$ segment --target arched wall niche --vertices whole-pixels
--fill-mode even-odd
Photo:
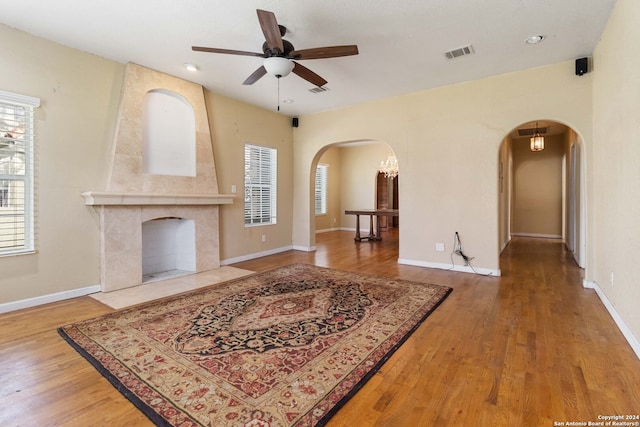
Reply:
[[[142,172],[148,174],[196,177],[196,131],[194,110],[188,100],[178,93],[164,89],[152,89],[145,94],[142,103]]]

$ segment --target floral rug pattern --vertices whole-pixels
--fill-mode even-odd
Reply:
[[[323,425],[340,406],[353,395],[411,333],[449,294],[451,288],[299,264],[295,264],[227,282],[192,292],[147,303],[60,328],[58,332],[157,425],[259,427]]]

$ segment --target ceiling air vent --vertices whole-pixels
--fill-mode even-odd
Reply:
[[[519,129],[517,130],[519,138],[520,137],[526,137],[531,136],[536,132],[536,128],[522,128],[524,129]],[[542,135],[546,134],[548,131],[549,127],[539,127],[538,126],[537,131]]]
[[[474,53],[473,45],[463,46],[465,47],[458,48],[444,53],[447,59],[452,59],[457,58],[463,56],[469,55]]]
[[[310,91],[310,92],[315,94],[329,91],[330,89],[327,87],[315,87],[308,90]]]

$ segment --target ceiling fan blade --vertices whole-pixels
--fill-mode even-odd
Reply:
[[[243,83],[243,85],[250,85],[254,83],[266,74],[266,70],[264,66],[261,66],[252,73]]]
[[[214,53],[230,54],[237,55],[252,56],[265,57],[264,53],[259,53],[244,51],[224,49],[206,47],[192,46],[192,50],[195,51]]]
[[[324,85],[328,82],[323,78],[309,69],[299,64],[294,61],[294,67],[292,71],[297,75],[302,78],[319,87]]]
[[[302,60],[311,59],[315,59],[330,58],[346,56],[358,55],[358,49],[357,45],[346,45],[342,46],[334,46],[297,50],[291,52],[289,56],[294,59]]]
[[[267,46],[271,49],[279,49],[280,54],[284,52],[284,48],[280,31],[275,15],[273,12],[257,9],[257,12],[261,28],[267,42]]]

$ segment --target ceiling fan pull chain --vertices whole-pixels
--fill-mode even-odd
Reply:
[[[279,113],[280,109],[280,77],[277,77],[277,83],[278,81],[277,88],[277,98],[278,96],[277,103],[277,110]]]

